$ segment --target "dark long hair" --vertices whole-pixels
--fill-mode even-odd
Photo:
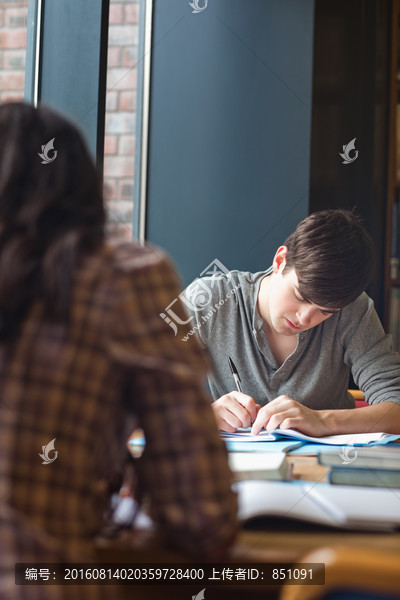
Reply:
[[[82,257],[94,251],[104,240],[105,211],[100,181],[85,142],[75,126],[49,108],[41,107],[37,108],[23,103],[0,104],[0,341],[15,337],[20,325],[31,305],[39,298],[44,302],[47,314],[57,319],[67,319],[72,279],[76,267]],[[54,149],[44,147],[53,139]],[[43,160],[39,155],[44,153],[48,157]]]

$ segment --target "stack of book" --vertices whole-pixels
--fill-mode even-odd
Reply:
[[[400,189],[396,189],[396,197],[392,206],[392,221],[391,244],[390,269],[390,277],[393,283],[391,288],[390,299],[389,326],[389,331],[392,335],[394,349],[400,352],[400,288],[398,284],[400,277]],[[400,120],[397,124],[400,125]]]
[[[399,199],[400,193],[397,191],[395,200],[392,207],[392,223],[391,246],[390,271],[390,276],[392,280],[397,280],[400,276],[400,197]]]
[[[344,529],[372,531],[394,531],[400,527],[399,496],[389,487],[359,487],[300,481],[294,483],[284,481],[242,480],[236,482],[233,486],[238,495],[239,512],[238,517],[243,522],[261,521],[269,526],[278,523],[297,521]]]
[[[400,287],[395,286],[391,288],[390,307],[390,313],[389,330],[392,336],[393,342],[393,348],[399,352],[400,352],[400,336],[399,332],[400,328]]]
[[[288,477],[289,469],[289,462],[284,452],[274,452],[270,453],[260,452],[231,452],[229,455],[229,465],[233,474],[235,481],[250,480],[284,480]]]
[[[399,447],[390,446],[353,448],[348,454],[329,451],[325,452],[321,452],[318,456],[318,460],[320,464],[331,467],[328,477],[329,482],[333,484],[378,487],[400,488],[400,444]]]

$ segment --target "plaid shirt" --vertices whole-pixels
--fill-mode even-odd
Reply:
[[[180,294],[174,270],[159,250],[125,243],[114,246],[105,245],[77,270],[72,289],[70,319],[67,326],[48,321],[41,302],[32,307],[15,342],[0,349],[0,501],[5,512],[12,511],[13,519],[0,518],[0,581],[11,563],[35,556],[37,561],[46,560],[46,552],[56,557],[55,545],[59,544],[60,556],[71,551],[82,557],[104,524],[104,516],[110,497],[110,484],[120,472],[129,435],[136,426],[143,428],[147,447],[138,463],[143,487],[151,499],[152,515],[161,532],[182,550],[205,557],[226,547],[232,539],[236,525],[236,499],[232,492],[225,449],[219,437],[209,398],[201,389],[208,365],[193,335],[186,343],[180,340],[189,329],[183,326],[177,337],[159,315]],[[42,464],[42,447],[55,439],[55,450],[49,453],[50,464]],[[27,539],[34,539],[40,530],[43,538],[27,546]],[[9,598],[2,589],[0,582],[0,598]]]

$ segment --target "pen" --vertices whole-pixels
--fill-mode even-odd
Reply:
[[[239,392],[243,393],[240,381],[241,381],[236,367],[231,358],[232,357],[228,357],[229,364],[236,387]]]
[[[239,392],[243,393],[243,390],[242,390],[240,377],[236,367],[232,359],[228,355],[228,360],[229,364],[236,387]],[[253,420],[251,420],[251,427],[253,424]]]

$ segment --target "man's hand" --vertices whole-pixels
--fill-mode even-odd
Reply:
[[[287,396],[282,395],[260,408],[251,430],[252,435],[257,435],[264,426],[268,432],[279,428],[283,430],[288,429],[296,429],[305,434],[317,437],[331,434],[326,421],[327,411],[319,410],[313,410],[302,405]]]
[[[212,406],[217,423],[219,429],[231,433],[236,431],[238,427],[248,428],[256,420],[257,414],[260,409],[260,405],[256,403],[253,398],[243,393],[236,391],[232,391],[212,403]]]

